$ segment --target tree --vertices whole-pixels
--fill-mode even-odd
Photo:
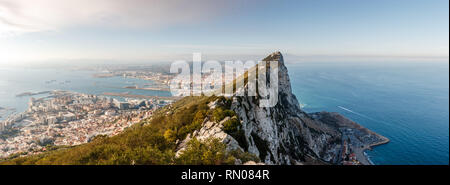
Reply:
[[[164,133],[164,137],[167,141],[171,143],[176,141],[176,133],[171,129],[167,129]]]

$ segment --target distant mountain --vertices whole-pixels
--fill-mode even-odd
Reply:
[[[144,120],[116,136],[94,138],[92,142],[74,147],[49,146],[49,152],[34,156],[10,158],[0,164],[255,164],[259,163],[288,165],[303,164],[370,164],[362,152],[372,146],[389,142],[387,138],[374,133],[336,113],[321,112],[309,114],[301,110],[297,98],[292,93],[288,72],[281,53],[277,52],[265,58],[258,66],[265,68],[273,67],[268,65],[268,61],[278,61],[278,100],[276,105],[272,107],[260,107],[260,102],[265,98],[259,93],[255,96],[236,96],[239,92],[245,90],[249,86],[248,79],[251,75],[248,71],[242,78],[247,79],[243,88],[236,89],[230,97],[216,97],[196,96],[186,97],[157,111],[150,119]],[[270,82],[266,79],[266,85],[271,86]]]

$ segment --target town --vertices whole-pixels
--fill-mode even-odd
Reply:
[[[7,157],[12,154],[30,155],[46,151],[46,147],[51,146],[71,146],[86,143],[95,137],[101,135],[111,136],[116,135],[127,128],[143,119],[150,117],[153,111],[160,107],[171,103],[171,100],[149,99],[137,99],[131,98],[121,99],[103,96],[99,96],[65,91],[51,91],[47,97],[37,99],[31,98],[29,102],[28,108],[25,112],[9,116],[4,121],[0,122],[0,158]]]

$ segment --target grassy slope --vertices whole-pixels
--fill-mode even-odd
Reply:
[[[111,137],[98,137],[89,143],[73,147],[56,147],[57,149],[37,155],[24,157],[18,157],[1,161],[0,164],[220,164],[232,162],[231,158],[238,158],[243,161],[252,160],[259,160],[250,154],[233,151],[230,155],[223,155],[225,149],[219,141],[209,141],[203,144],[194,142],[190,144],[191,151],[184,152],[188,153],[176,160],[174,152],[177,140],[183,140],[187,134],[192,132],[200,128],[203,121],[206,116],[212,116],[212,113],[206,104],[218,98],[214,96],[210,97],[200,96],[202,97],[186,97],[154,113],[152,117],[132,126],[119,135]],[[242,75],[238,77],[232,83],[226,84],[228,86],[233,85],[233,92],[236,92],[236,86],[241,87],[251,79],[257,78],[257,72],[256,67],[252,67]],[[202,160],[194,159],[194,156],[205,156],[209,159]],[[262,60],[264,61],[278,60],[269,56]],[[229,133],[235,137],[241,135],[237,130],[236,133]],[[217,150],[215,155],[208,154],[213,150]],[[238,141],[243,139],[238,137]]]
[[[227,153],[223,144],[215,140],[208,141],[203,143],[192,141],[189,146],[189,150],[179,158],[174,158],[175,154],[176,140],[183,140],[187,134],[199,129],[205,117],[213,115],[213,110],[209,110],[207,103],[219,98],[202,96],[200,97],[186,97],[169,106],[167,106],[154,113],[152,118],[144,120],[127,129],[121,134],[111,137],[98,137],[91,142],[77,146],[71,147],[62,147],[52,151],[37,155],[11,159],[0,162],[0,164],[68,164],[72,165],[81,164],[186,164],[227,164],[234,163],[234,158],[240,158],[255,159],[245,153],[235,151]]]

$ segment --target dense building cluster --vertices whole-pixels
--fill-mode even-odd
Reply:
[[[149,100],[137,99],[127,99],[123,101],[116,99],[106,97],[61,91],[53,91],[49,97],[37,99],[31,98],[27,111],[9,117],[1,123],[0,132],[2,132],[0,139],[0,157],[5,157],[15,153],[25,153],[29,154],[38,153],[46,150],[46,146],[59,145],[76,145],[88,142],[94,137],[98,135],[115,135],[137,122],[150,116],[155,109],[171,102],[153,99]]]

